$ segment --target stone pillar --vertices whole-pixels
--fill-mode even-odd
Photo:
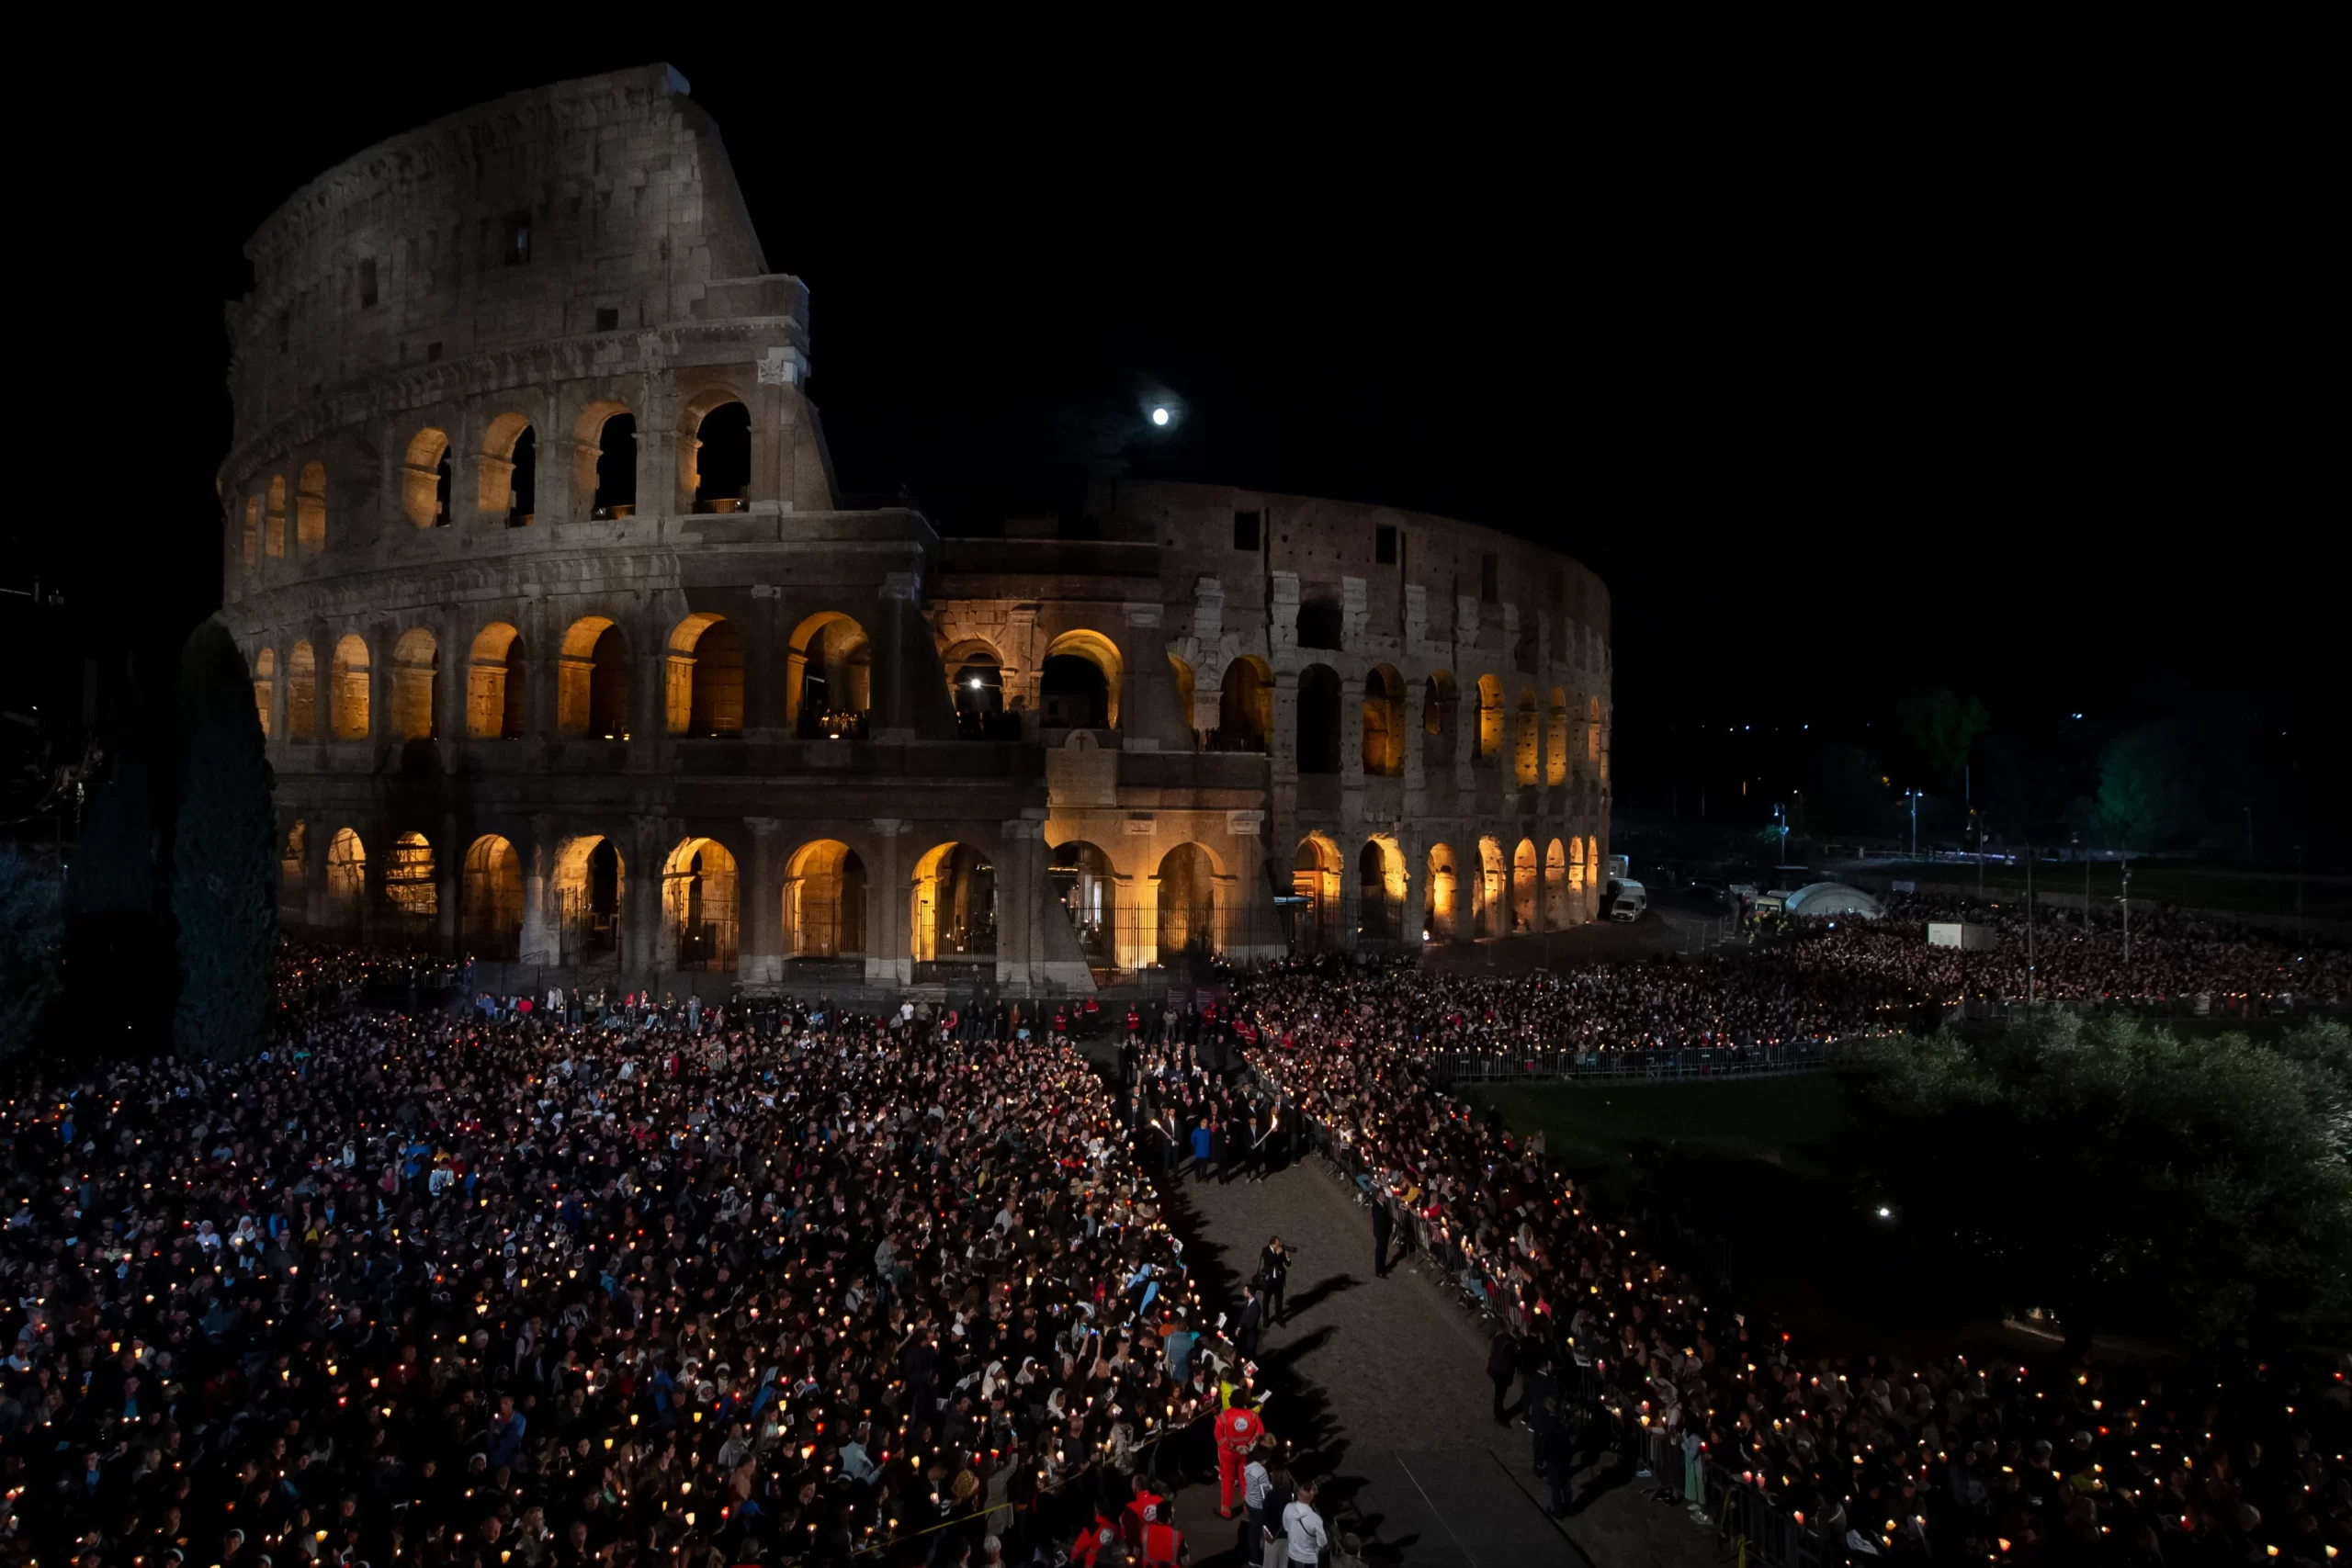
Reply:
[[[559,964],[560,954],[556,931],[560,913],[553,907],[558,895],[553,880],[557,845],[555,818],[543,813],[531,818],[531,837],[525,852],[522,922],[518,946],[518,962],[526,967],[551,967]]]
[[[996,977],[1000,987],[1013,987],[1024,991],[1032,989],[1044,955],[1035,916],[1045,890],[1041,853],[1042,820],[1025,817],[1001,822],[996,888],[998,921]]]
[[[305,921],[313,933],[324,925],[327,905],[326,870],[332,832],[322,818],[314,818],[308,822],[305,836]]]
[[[738,885],[738,908],[744,938],[739,951],[738,976],[743,986],[772,988],[782,982],[784,960],[781,923],[781,847],[778,818],[761,817],[745,819],[752,834],[752,853]]]
[[[880,637],[870,638],[875,662],[871,674],[876,687],[870,694],[873,739],[902,743],[915,739],[916,726],[910,705],[907,636],[910,616],[920,619],[921,612],[910,604],[920,591],[920,579],[914,572],[894,571],[887,573],[880,592]]]
[[[662,818],[640,815],[632,817],[632,841],[626,863],[621,918],[620,969],[625,976],[632,977],[637,987],[658,985],[657,975],[674,964],[674,953],[664,952],[662,901],[664,852]]]
[[[908,825],[903,819],[881,818],[873,820],[879,851],[868,882],[866,955],[866,983],[873,986],[896,987],[910,983],[911,973],[909,925],[910,908],[910,868],[902,867],[902,836]]]
[[[469,847],[459,840],[458,818],[454,813],[445,813],[441,820],[440,849],[435,860],[436,887],[438,951],[445,956],[462,956],[460,926],[463,863]]]
[[[1453,940],[1456,944],[1467,944],[1476,941],[1477,933],[1476,925],[1478,884],[1473,878],[1484,879],[1484,866],[1476,837],[1473,833],[1464,843],[1455,843],[1455,874],[1453,923]]]

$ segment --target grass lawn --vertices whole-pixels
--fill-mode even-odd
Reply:
[[[1876,1214],[1877,1201],[1843,1149],[1848,1113],[1839,1080],[1827,1072],[1769,1077],[1645,1085],[1502,1086],[1472,1090],[1472,1098],[1497,1108],[1514,1132],[1544,1132],[1548,1155],[1596,1190],[1604,1204],[1658,1216],[1679,1216],[1690,1234],[1668,1239],[1667,1252],[1702,1275],[1725,1270],[1739,1310],[1770,1314],[1820,1350],[1873,1348],[1917,1353],[1959,1343],[1964,1324],[1985,1314],[1953,1249]]]

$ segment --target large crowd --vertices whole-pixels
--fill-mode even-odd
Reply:
[[[331,1017],[310,1002],[323,976],[311,959],[293,964],[303,1004],[269,1052],[233,1065],[112,1062],[19,1075],[0,1125],[10,1187],[0,1238],[8,1364],[0,1376],[0,1560],[126,1563],[613,1568],[771,1562],[1023,1562],[1131,1499],[1130,1481],[1202,1463],[1208,1423],[1245,1374],[1203,1309],[1105,1088],[1072,1048],[1002,1009],[983,1019],[908,1008],[876,1019],[770,1003],[686,1019],[659,1005],[599,1016],[354,1009]]]
[[[765,998],[718,1004],[619,990],[476,991],[467,966],[288,946],[277,1035],[243,1062],[63,1062],[17,1068],[0,1129],[8,1190],[0,1201],[0,1562],[347,1568],[718,1568],[729,1563],[1136,1562],[1150,1548],[1155,1493],[1211,1465],[1210,1427],[1250,1404],[1258,1338],[1283,1313],[1282,1248],[1268,1246],[1245,1300],[1204,1303],[1159,1207],[1171,1180],[1256,1178],[1317,1146],[1359,1178],[1368,1203],[1504,1325],[1544,1444],[1566,1443],[1579,1409],[1732,1476],[1821,1534],[1891,1555],[2128,1562],[2289,1560],[2352,1543],[2344,1385],[2279,1364],[2218,1386],[2087,1368],[2061,1378],[2009,1361],[1825,1359],[1759,1324],[1719,1312],[1675,1265],[1524,1145],[1443,1094],[1431,1065],[1464,1046],[1759,1046],[1872,1030],[2008,954],[1923,950],[1921,922],[1946,912],[1897,901],[1883,923],[1838,922],[1704,961],[1600,965],[1502,980],[1337,963],[1267,969],[1185,1007],[850,1010]],[[2132,937],[2157,987],[2341,996],[2343,959],[2161,922]],[[2035,934],[2042,976],[2109,996],[2096,925],[2072,961],[2055,931]],[[1124,1071],[1105,1080],[1071,1039],[1122,1034]],[[1261,1467],[1244,1488],[1254,1527],[1280,1499]]]
[[[1464,1007],[1485,1006],[1498,1019],[1555,1005],[1545,980],[1437,984],[1417,970],[1331,966],[1262,974],[1243,987],[1237,1007],[1263,1117],[1285,1118],[1356,1179],[1384,1219],[1497,1318],[1508,1337],[1488,1372],[1520,1377],[1556,1489],[1570,1472],[1580,1410],[1606,1409],[1613,1440],[1675,1467],[1674,1491],[1711,1498],[1728,1483],[1769,1502],[1813,1539],[1822,1560],[2165,1565],[2329,1562],[2352,1546],[2352,1427],[2343,1365],[2257,1363],[2222,1385],[2209,1377],[2088,1366],[2036,1371],[2018,1359],[1956,1356],[1915,1364],[1879,1356],[1826,1356],[1716,1302],[1634,1228],[1490,1118],[1474,1115],[1430,1077],[1426,1044],[1463,1027]],[[1200,1113],[1232,1122],[1248,1090],[1207,1097]]]

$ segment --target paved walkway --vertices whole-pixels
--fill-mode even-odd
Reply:
[[[1253,1184],[1181,1186],[1171,1214],[1208,1300],[1236,1299],[1269,1235],[1280,1234],[1293,1251],[1287,1325],[1268,1330],[1261,1363],[1278,1393],[1265,1409],[1270,1431],[1295,1445],[1300,1471],[1324,1477],[1324,1513],[1362,1534],[1368,1561],[1464,1568],[1709,1568],[1724,1560],[1713,1531],[1697,1526],[1680,1508],[1648,1501],[1628,1465],[1613,1474],[1596,1466],[1574,1478],[1570,1517],[1555,1524],[1541,1507],[1549,1489],[1533,1472],[1529,1433],[1492,1423],[1485,1330],[1417,1262],[1375,1278],[1369,1218],[1330,1172],[1313,1163]],[[1177,1518],[1203,1564],[1229,1551],[1235,1527],[1216,1520],[1215,1485],[1189,1488],[1178,1497]]]

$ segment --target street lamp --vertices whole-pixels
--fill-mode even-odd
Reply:
[[[1904,792],[1909,803],[1912,833],[1911,858],[1916,862],[1918,857],[1917,830],[1917,807],[1921,793],[1916,787]]]

